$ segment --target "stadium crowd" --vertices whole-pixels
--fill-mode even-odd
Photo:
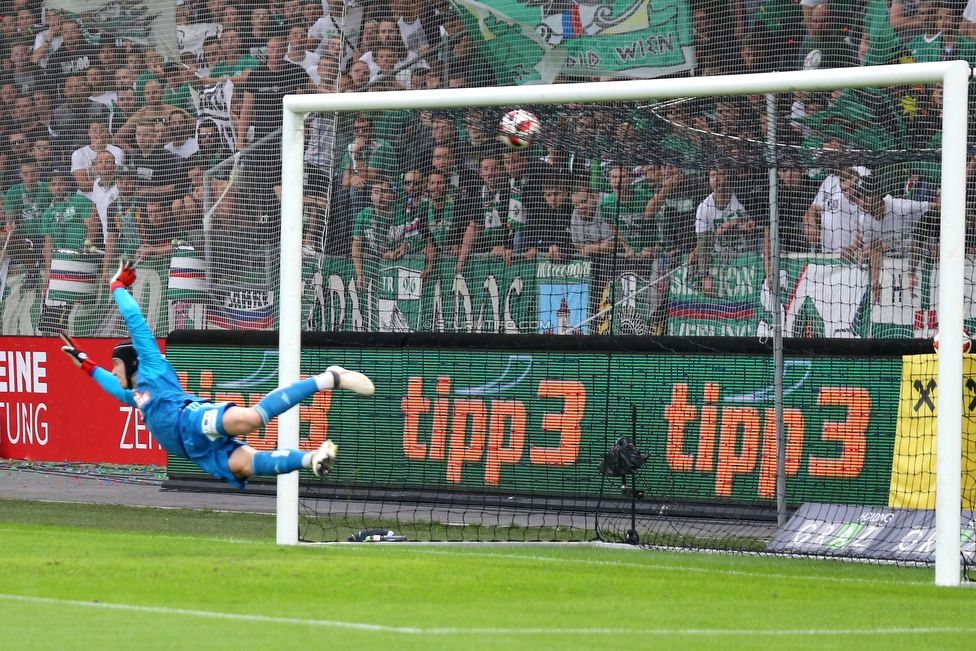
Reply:
[[[176,10],[182,36],[181,61],[167,61],[154,50],[104,35],[34,0],[0,2],[0,143],[0,189],[5,195],[6,252],[46,284],[54,250],[103,251],[105,280],[118,257],[170,256],[175,246],[203,246],[204,209],[212,204],[211,245],[227,254],[276,241],[280,199],[280,98],[289,93],[386,92],[407,89],[494,85],[493,72],[452,6],[444,0],[353,0],[181,1]],[[496,142],[497,111],[391,111],[342,117],[315,113],[307,123],[304,256],[352,256],[359,284],[365,283],[364,257],[394,260],[409,254],[426,255],[428,274],[438,259],[454,257],[459,273],[474,255],[559,261],[579,256],[653,262],[663,253],[686,256],[705,294],[713,292],[711,269],[730,253],[763,252],[769,265],[767,172],[736,149],[763,139],[767,126],[764,98],[746,97],[661,104],[655,115],[670,129],[653,156],[632,147],[647,124],[581,109],[560,117],[567,140],[545,139],[530,150],[510,150]],[[788,146],[778,163],[782,251],[826,253],[876,268],[884,255],[920,259],[937,245],[939,165],[926,161],[826,164],[803,153],[938,148],[941,89],[936,86],[862,93],[796,93],[778,107],[780,139]],[[939,0],[691,0],[690,12],[697,56],[696,76],[962,58],[976,65],[976,4]],[[604,151],[574,151],[586,130],[608,128],[615,134]],[[688,151],[721,153],[689,165]],[[856,119],[866,106],[875,125]]]

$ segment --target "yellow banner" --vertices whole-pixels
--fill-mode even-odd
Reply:
[[[937,380],[938,369],[937,354],[904,356],[896,436],[893,454],[889,501],[889,506],[922,509],[935,509],[936,481],[937,422],[938,389]],[[976,372],[976,355],[965,355],[964,360],[962,450],[962,509],[973,510],[976,503]]]

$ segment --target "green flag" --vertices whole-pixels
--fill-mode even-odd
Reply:
[[[906,144],[905,140],[906,136],[904,125],[896,107],[885,93],[876,89],[845,89],[838,99],[828,108],[809,116],[796,118],[797,122],[809,125],[815,129],[824,137],[835,137],[862,148],[876,150],[903,149]]]
[[[598,4],[568,0],[545,2],[533,0],[493,0],[490,4],[469,0],[453,0],[459,15],[493,69],[500,85],[552,83],[559,74],[588,77],[650,78],[695,69],[695,51],[688,4],[682,0],[608,0]]]
[[[154,49],[167,60],[179,62],[180,56],[176,32],[175,12],[177,0],[48,0],[44,3],[46,8],[63,10],[77,16],[87,28],[100,30],[115,38],[126,39]]]

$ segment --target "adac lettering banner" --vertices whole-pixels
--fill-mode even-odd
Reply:
[[[431,275],[423,277],[426,261],[423,256],[406,256],[396,261],[365,260],[363,268],[369,270],[364,285],[358,286],[352,261],[342,258],[325,258],[320,265],[306,263],[303,274],[304,284],[303,312],[305,330],[368,332],[464,332],[512,334],[538,332],[540,328],[536,263],[523,261],[507,266],[499,259],[479,258],[468,261],[463,274],[456,274],[454,259],[439,261]],[[570,271],[550,269],[569,265],[543,265],[550,275],[560,276],[560,283]],[[576,284],[585,284],[588,280],[579,270],[571,279]],[[582,311],[576,314],[582,320]]]
[[[455,273],[456,258],[441,258],[428,274],[423,256],[408,256],[395,261],[365,260],[365,282],[359,286],[351,260],[336,256],[303,262],[303,329],[312,331],[609,334],[760,337],[770,335],[775,311],[780,310],[786,337],[931,338],[938,326],[938,311],[931,299],[938,292],[938,269],[925,264],[913,276],[904,259],[883,259],[876,284],[869,269],[826,255],[791,255],[782,260],[780,301],[772,297],[760,254],[731,257],[711,270],[712,287],[706,295],[700,277],[683,265],[669,266],[664,258],[646,261],[618,259],[611,269],[598,270],[589,259],[514,261],[509,267],[496,257],[470,258],[462,273]],[[270,250],[253,257],[246,271],[231,279],[209,278],[202,252],[179,250],[176,256],[156,256],[142,260],[133,291],[155,335],[163,338],[171,329],[273,329],[277,324],[277,282]],[[46,293],[37,272],[12,263],[1,275],[0,335],[31,336],[65,331],[76,337],[123,337],[123,323],[99,273],[86,274],[87,288],[74,281],[69,294],[58,284]],[[968,288],[963,304],[967,327],[976,332],[976,307]],[[976,266],[970,258],[965,269],[967,287],[976,289]],[[101,259],[84,263],[99,271]]]

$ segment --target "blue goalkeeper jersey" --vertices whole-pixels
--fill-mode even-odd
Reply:
[[[143,415],[143,419],[152,435],[167,452],[186,458],[190,457],[180,431],[180,412],[188,404],[195,402],[208,402],[184,391],[172,366],[162,355],[135,299],[124,289],[119,288],[113,291],[113,296],[128,327],[138,359],[138,366],[135,389],[123,389],[114,375],[103,368],[97,368],[93,377],[104,390],[121,402],[139,408]]]

